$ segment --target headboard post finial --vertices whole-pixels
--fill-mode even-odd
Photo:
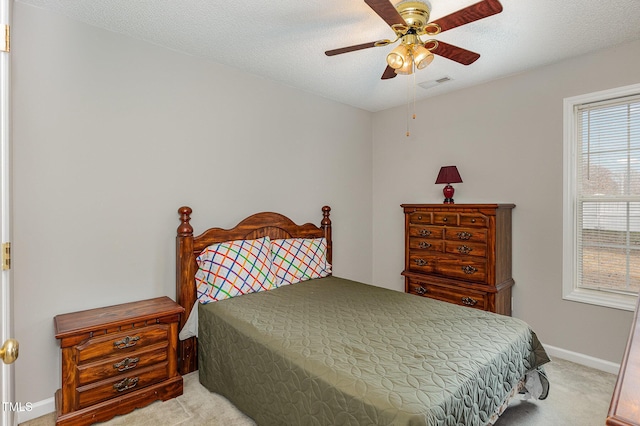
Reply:
[[[331,221],[329,217],[330,215],[331,207],[327,206],[323,206],[322,208],[323,214],[323,219],[321,223],[321,225],[325,226],[329,225],[330,226],[331,225]]]
[[[321,226],[324,230],[325,238],[327,242],[327,263],[332,264],[332,230],[331,231],[332,225],[330,217],[331,206],[323,206],[322,208],[323,214],[323,218],[321,222]]]
[[[189,222],[191,219],[190,215],[192,212],[191,208],[187,206],[183,206],[178,209],[178,213],[180,214],[180,219],[181,223],[177,230],[178,236],[193,236],[193,229]]]

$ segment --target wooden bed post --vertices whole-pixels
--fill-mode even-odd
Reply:
[[[326,257],[329,264],[332,264],[332,238],[331,231],[332,233],[331,224],[330,214],[331,208],[328,206],[323,206],[322,208],[323,214],[323,218],[321,224],[321,226],[324,231],[324,235],[327,242],[327,253]]]
[[[184,307],[185,311],[181,318],[180,325],[181,330],[190,314],[196,300],[195,287],[193,283],[193,278],[195,274],[193,260],[193,255],[187,255],[193,253],[193,229],[189,222],[192,211],[190,207],[184,206],[177,209],[180,216],[180,225],[177,229],[176,250],[176,293],[177,303]],[[184,375],[197,369],[197,341],[195,336],[178,342],[178,360],[179,372]]]

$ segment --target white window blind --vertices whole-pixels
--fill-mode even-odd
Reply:
[[[576,284],[578,288],[605,292],[637,295],[640,288],[640,94],[574,105],[574,109],[577,126],[575,209],[576,215]]]

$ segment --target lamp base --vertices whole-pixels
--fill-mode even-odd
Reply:
[[[443,192],[445,198],[444,199],[444,204],[454,204],[454,200],[453,198],[454,192],[454,188],[449,184],[448,184],[444,187]]]

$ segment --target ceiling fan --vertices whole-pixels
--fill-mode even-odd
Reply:
[[[433,36],[456,27],[502,12],[502,6],[498,0],[484,0],[434,21],[429,22],[431,7],[426,1],[404,0],[394,5],[388,0],[364,0],[391,28],[396,34],[395,40],[386,39],[325,51],[326,56],[332,56],[373,47],[386,46],[400,40],[400,44],[390,52],[387,58],[387,66],[381,78],[386,79],[394,78],[398,74],[412,74],[415,70],[425,68],[433,59],[433,54],[445,57],[464,65],[469,65],[479,58],[479,54],[444,42],[432,39],[422,41],[421,36]]]

